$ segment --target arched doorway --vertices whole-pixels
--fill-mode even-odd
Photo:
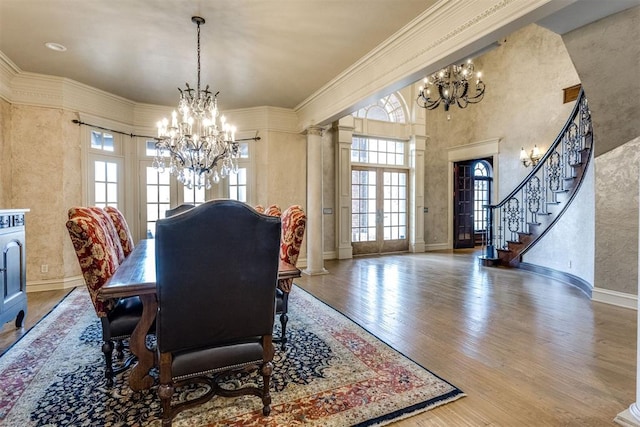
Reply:
[[[454,175],[453,179],[454,183],[453,244],[453,249],[472,248],[481,244],[486,231],[486,220],[485,205],[491,204],[491,196],[493,176],[492,157],[454,162],[453,169]]]

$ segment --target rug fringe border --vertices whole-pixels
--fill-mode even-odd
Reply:
[[[466,394],[457,388],[446,394],[393,412],[379,417],[362,422],[351,427],[379,427],[387,425],[412,417],[457,400],[466,396]]]

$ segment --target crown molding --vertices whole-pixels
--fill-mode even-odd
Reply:
[[[531,23],[556,11],[577,0],[490,0],[471,2],[464,0],[441,0],[416,18],[368,54],[293,109],[298,113],[301,129],[316,124],[326,124],[393,91],[412,84],[424,76],[456,61],[483,52],[498,40],[521,26]]]
[[[170,115],[174,107],[137,103],[70,79],[21,71],[10,59],[0,51],[0,97],[13,104],[65,109],[78,112],[80,117],[90,118],[94,124],[105,123],[117,124],[118,129],[127,128],[136,133],[147,133],[154,134],[156,123],[161,119]],[[240,131],[260,129],[291,133],[299,133],[297,113],[290,109],[264,106],[246,109],[226,111],[222,112]]]
[[[126,99],[75,81],[70,79],[27,72],[21,72],[14,76],[11,82],[11,96],[9,100],[12,104],[64,109],[81,112],[125,123],[131,123],[135,103]]]
[[[289,133],[299,133],[298,126],[298,118],[296,113],[290,109],[276,107],[263,106],[250,108],[226,111],[222,113],[227,117],[228,121],[232,123],[239,129],[267,129],[271,131]]]
[[[0,50],[0,98],[10,102],[12,97],[11,84],[13,77],[17,75],[20,71],[16,64],[15,64]]]

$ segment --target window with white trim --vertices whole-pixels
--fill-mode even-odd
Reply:
[[[88,205],[101,207],[112,206],[122,210],[124,198],[124,162],[119,150],[120,137],[108,132],[92,129],[89,133],[88,170]]]
[[[407,123],[401,101],[394,93],[382,98],[375,103],[362,108],[351,114],[355,117],[367,119],[400,123]]]
[[[407,162],[406,158],[407,148],[407,143],[403,141],[388,139],[366,137],[364,136],[353,136],[351,150],[351,159],[352,163],[360,163],[399,166],[405,166]]]

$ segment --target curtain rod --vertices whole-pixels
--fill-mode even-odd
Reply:
[[[158,140],[158,138],[153,136],[141,135],[131,133],[127,133],[120,131],[103,127],[96,125],[90,124],[73,118],[72,122],[79,125],[79,126],[83,125],[103,130],[110,132],[128,136],[132,138],[139,137],[147,138],[151,139]],[[238,139],[234,140],[237,142],[246,141],[252,140],[257,141],[262,139],[257,135],[258,131],[256,131],[256,137]]]

